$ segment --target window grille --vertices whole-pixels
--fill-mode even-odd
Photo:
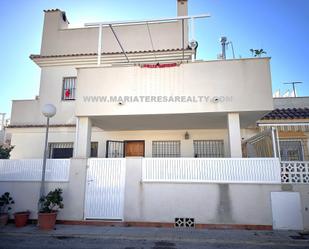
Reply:
[[[63,79],[63,87],[62,100],[75,100],[76,81],[76,77],[66,77],[64,78]]]
[[[279,142],[280,146],[280,150],[281,160],[284,161],[300,161],[304,160],[304,157],[302,141],[298,140],[282,140],[280,141]]]
[[[194,151],[194,156],[197,157],[206,157],[213,158],[224,157],[224,144],[223,140],[195,140],[193,141]]]
[[[122,141],[114,141],[108,140],[106,143],[106,158],[117,158],[124,157],[124,142]]]
[[[67,142],[69,143],[49,143],[48,150],[48,158],[72,158],[73,156],[73,143],[71,142]],[[91,142],[91,153],[90,157],[97,157],[98,153],[98,142]]]
[[[73,143],[49,143],[49,152],[48,157],[51,158],[69,158],[73,157]]]
[[[152,156],[155,157],[180,157],[180,141],[153,141],[152,144]]]

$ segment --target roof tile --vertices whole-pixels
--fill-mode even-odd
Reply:
[[[309,108],[288,108],[286,109],[276,109],[270,112],[263,117],[262,120],[281,119],[304,119],[309,118]]]

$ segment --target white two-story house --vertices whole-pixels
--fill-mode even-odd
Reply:
[[[187,1],[180,1],[178,9],[178,17],[168,21],[144,21],[137,23],[93,24],[83,28],[69,29],[66,14],[59,10],[46,10],[40,54],[29,56],[41,69],[41,79],[39,95],[35,100],[13,100],[11,123],[12,143],[15,147],[11,158],[41,158],[46,119],[41,112],[42,107],[48,103],[54,104],[58,112],[51,120],[52,129],[49,144],[49,158],[84,157],[92,156],[106,157],[142,156],[147,157],[241,157],[241,139],[248,136],[245,129],[254,125],[258,119],[273,108],[269,62],[269,58],[255,58],[230,60],[194,61],[196,50],[189,46],[189,19],[179,17],[187,15]]]
[[[273,226],[271,192],[281,192],[280,163],[275,150],[269,158],[242,158],[242,142],[257,133],[256,122],[273,108],[270,67],[270,58],[219,59],[210,61],[196,60],[197,47],[194,38],[194,22],[196,18],[206,18],[208,15],[188,16],[187,0],[177,0],[177,17],[164,19],[106,23],[102,22],[86,24],[79,28],[70,28],[66,13],[58,9],[46,10],[40,53],[31,55],[30,59],[40,67],[41,75],[39,95],[33,100],[13,100],[11,122],[7,131],[12,134],[11,144],[15,146],[11,154],[11,159],[33,160],[39,160],[43,157],[46,119],[41,112],[44,104],[53,104],[58,111],[50,121],[48,148],[49,165],[69,159],[70,165],[64,181],[59,185],[64,189],[65,208],[60,214],[61,220],[108,219],[117,219],[127,222],[174,224],[178,225],[186,221],[195,222],[196,226],[205,224],[256,225],[267,228]],[[24,208],[28,205],[35,207],[17,191],[25,182],[9,187]],[[58,170],[55,177],[50,178],[49,188],[57,184]],[[304,213],[300,221],[308,220],[308,214]],[[294,191],[303,192],[303,187],[296,187]],[[31,193],[35,196],[37,190],[33,189]]]

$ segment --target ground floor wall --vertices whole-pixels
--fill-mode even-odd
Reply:
[[[58,219],[69,220],[82,220],[84,217],[84,202],[85,196],[86,174],[87,159],[72,159],[70,167],[69,182],[46,182],[45,187],[45,193],[60,187],[63,191],[64,207],[58,214]],[[12,212],[10,213],[29,210],[31,212],[30,219],[37,219],[37,211],[39,198],[40,186],[40,182],[26,181],[0,181],[0,193],[9,192],[16,203],[12,207]]]
[[[176,218],[194,218],[197,224],[221,224],[244,225],[272,225],[271,196],[271,192],[289,191],[299,192],[301,196],[301,205],[304,227],[305,229],[309,229],[309,196],[308,185],[301,184],[297,185],[228,183],[205,183],[181,182],[177,183],[173,182],[145,182],[142,178],[142,158],[129,158],[125,160],[126,162],[126,171],[124,193],[124,207],[123,220],[127,222],[156,222],[169,223],[173,224]],[[63,220],[81,220],[85,219],[84,209],[85,203],[86,185],[89,184],[86,179],[88,163],[86,159],[71,159],[69,182],[49,182],[46,184],[48,191],[60,186],[63,190],[64,204],[64,209],[59,212],[58,219]],[[40,182],[9,182],[1,181],[0,186],[1,192],[9,191],[15,200],[13,211],[18,211],[31,210],[31,218],[36,218]],[[103,208],[99,206],[97,208]]]
[[[145,157],[152,157],[152,141],[165,140],[179,140],[181,143],[181,157],[194,157],[193,140],[223,140],[224,144],[224,156],[229,158],[230,151],[229,153],[228,131],[225,129],[215,129],[171,130],[148,130],[126,131],[104,131],[95,127],[92,129],[91,142],[98,142],[98,157],[105,157],[106,151],[106,140],[116,140],[120,141],[129,140],[145,140]],[[11,159],[42,158],[44,149],[45,129],[43,128],[11,128],[7,131],[12,134],[11,144],[15,147],[11,153]],[[74,143],[76,134],[75,133],[75,127],[51,127],[49,134],[49,143]],[[253,129],[242,129],[241,131],[243,140],[257,133],[257,130]],[[189,138],[185,139],[185,133],[188,132]]]
[[[229,184],[215,183],[164,183],[160,182],[146,183],[140,181],[142,172],[141,165],[137,159],[127,159],[126,176],[125,200],[124,217],[126,221],[137,221],[158,222],[173,223],[176,217],[182,217],[195,218],[196,223],[201,224],[229,224],[262,225],[272,225],[271,196],[271,192],[286,191],[294,191],[300,193],[302,201],[302,207],[303,221],[305,229],[309,229],[309,190],[308,185],[291,185],[287,188],[286,186],[277,184],[241,184],[233,183]]]

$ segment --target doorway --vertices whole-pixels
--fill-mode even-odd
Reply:
[[[120,141],[108,140],[106,143],[106,156],[107,158],[126,157],[134,156],[139,157],[144,157],[145,155],[145,141],[143,140],[132,140]]]
[[[125,157],[133,156],[140,157],[144,157],[145,151],[145,142],[142,140],[133,140],[131,141],[126,141],[124,142],[125,146],[124,145],[125,153]]]

